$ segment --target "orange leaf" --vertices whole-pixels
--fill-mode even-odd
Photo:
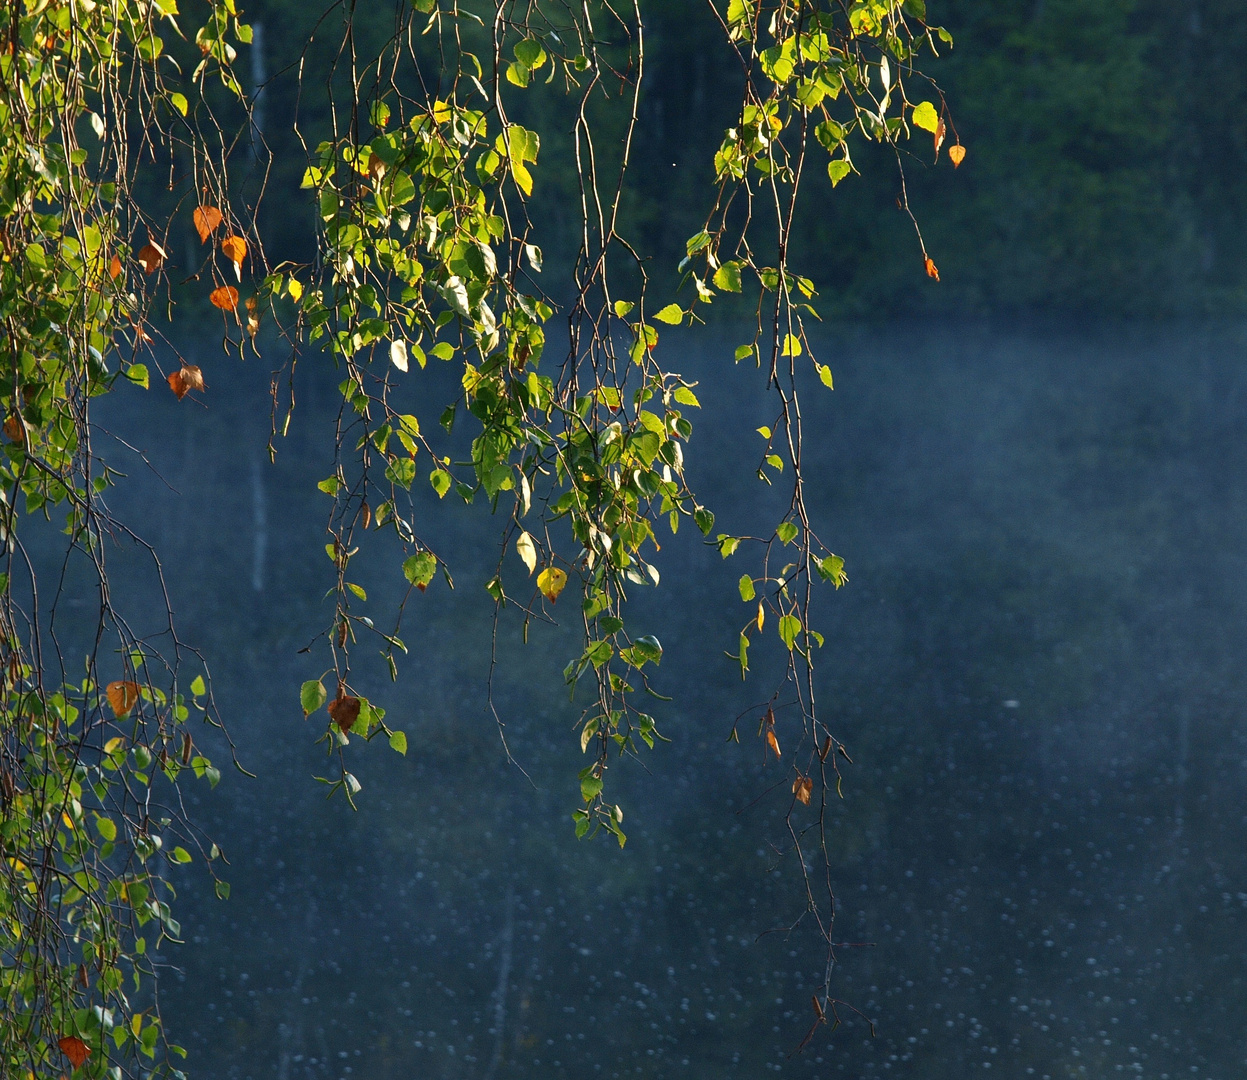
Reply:
[[[3,424],[3,432],[13,443],[24,444],[27,436],[27,427],[25,421],[16,413],[6,418]]]
[[[137,253],[137,258],[147,275],[153,273],[163,264],[167,256],[163,249],[157,245],[149,242]]]
[[[220,225],[223,219],[221,211],[215,207],[207,205],[200,205],[193,213],[193,222],[202,242],[206,242],[211,235]]]
[[[246,328],[253,341],[260,326],[260,321],[259,306],[257,298],[253,295],[246,300],[245,305],[247,313]]]
[[[331,717],[343,733],[348,732],[357,720],[359,715],[361,703],[359,698],[342,694],[328,705],[328,711]]]
[[[805,805],[809,805],[812,789],[812,779],[809,777],[798,776],[794,781],[792,791],[798,801]]]
[[[959,143],[949,148],[948,155],[955,168],[961,164],[966,155],[966,149]]]
[[[938,268],[934,262],[930,257],[926,257],[924,263],[926,272],[928,276],[938,282],[940,280]]]
[[[183,364],[180,370],[171,373],[166,380],[179,401],[191,390],[203,390],[205,385],[201,370],[198,366]]]
[[[777,757],[783,757],[779,746],[778,741],[773,729],[769,729],[766,733],[767,744]]]
[[[118,257],[115,255],[110,259],[109,270],[109,275],[112,280],[116,280],[122,273],[122,266]]]
[[[81,1066],[90,1055],[90,1050],[82,1040],[75,1036],[64,1036],[58,1040],[58,1046],[70,1061],[74,1068]]]
[[[236,235],[229,235],[221,242],[222,253],[239,268],[247,253],[247,244],[243,237]]]
[[[145,344],[152,344],[153,340],[150,335],[146,332],[141,323],[132,324],[135,331],[136,340],[140,343]]]
[[[212,304],[222,310],[232,310],[236,308],[239,297],[238,291],[234,286],[225,285],[217,288],[212,291],[209,298]]]
[[[140,696],[140,689],[138,683],[131,681],[113,681],[107,685],[105,689],[107,700],[117,719],[121,719],[128,715]]]
[[[935,154],[937,157],[946,137],[946,125],[941,117],[934,133],[934,142]]]

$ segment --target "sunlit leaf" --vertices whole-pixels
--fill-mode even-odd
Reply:
[[[168,385],[180,401],[190,390],[203,390],[206,386],[199,366],[184,364],[179,370],[171,373],[167,378]]]
[[[934,134],[940,125],[940,118],[932,102],[923,101],[913,109],[912,119],[915,126]]]
[[[567,583],[567,573],[561,569],[556,567],[549,567],[542,570],[538,576],[537,583],[538,588],[551,603],[555,602]]]
[[[654,318],[669,325],[678,325],[683,319],[684,313],[680,306],[674,303],[670,303],[654,315]]]
[[[135,682],[126,680],[110,682],[105,689],[106,698],[116,718],[121,719],[128,715],[140,697],[140,686]]]
[[[928,276],[938,282],[940,279],[938,268],[934,262],[930,257],[926,257],[924,261],[925,270]]]
[[[792,791],[797,800],[805,805],[809,804],[811,796],[813,784],[812,778],[800,775],[793,781]]]
[[[247,244],[243,237],[236,235],[229,235],[221,243],[222,252],[234,265],[236,273],[241,280],[241,265],[247,254]]]
[[[959,166],[965,158],[966,154],[966,149],[959,143],[949,148],[948,155],[955,168]]]
[[[218,287],[211,292],[209,298],[211,303],[216,307],[222,310],[235,310],[239,299],[238,289],[229,285],[224,285]]]
[[[773,728],[769,728],[766,732],[766,740],[767,744],[777,757],[782,757],[782,755],[778,741]]]
[[[202,242],[206,242],[211,235],[220,225],[223,219],[221,211],[216,207],[208,205],[201,205],[195,209],[192,216],[194,225]]]
[[[400,371],[406,373],[409,368],[407,342],[402,339],[398,339],[391,342],[389,353],[392,364]]]
[[[406,755],[407,749],[407,739],[405,733],[401,731],[393,731],[389,737],[389,744],[392,749],[404,756]]]
[[[515,550],[528,569],[530,576],[535,571],[537,560],[537,552],[535,543],[531,535],[526,531],[522,531],[515,541]]]
[[[110,259],[109,270],[110,279],[115,280],[122,274],[122,265],[118,257],[115,255]]]

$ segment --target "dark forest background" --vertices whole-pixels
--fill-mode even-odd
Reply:
[[[1242,60],[1247,34],[1243,5],[1230,0],[1177,4],[1160,0],[930,0],[928,18],[950,29],[956,46],[924,65],[946,94],[957,133],[970,152],[956,173],[945,158],[933,168],[925,137],[913,141],[904,164],[912,203],[943,279],[938,286],[926,279],[912,226],[894,202],[901,186],[890,150],[858,143],[854,155],[862,174],[832,191],[819,162],[811,168],[795,265],[819,282],[824,315],[870,320],[902,314],[1064,311],[1114,315],[1230,314],[1247,309],[1247,263],[1240,257],[1247,229],[1247,78]],[[711,189],[713,155],[740,99],[739,74],[714,21],[699,0],[656,0],[646,5],[645,100],[627,202],[629,232],[652,257],[651,272],[672,285],[685,239],[700,228]],[[342,12],[294,0],[258,0],[246,14],[265,28],[261,69],[265,138],[273,154],[268,200],[260,215],[271,256],[310,259],[311,213],[292,204],[306,158],[291,131],[297,94],[294,66],[312,36],[305,72],[322,88],[342,38]],[[516,93],[518,116],[543,133],[533,216],[551,267],[573,251],[575,222],[568,149],[570,117],[558,85]],[[394,31],[394,11],[389,5],[359,5],[353,18],[360,57]],[[301,121],[313,146],[327,116],[306,106],[321,94],[305,94]],[[609,148],[615,134],[605,101],[599,119],[602,145]]]

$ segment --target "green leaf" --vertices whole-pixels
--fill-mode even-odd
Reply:
[[[821,382],[830,389],[834,389],[832,373],[828,365],[819,365],[818,371]]]
[[[303,683],[300,692],[300,699],[305,717],[318,710],[327,701],[327,692],[322,682],[318,680],[310,680]]]
[[[750,345],[741,345],[736,348],[734,354],[734,360],[738,363],[754,354],[754,347]]]
[[[784,521],[777,526],[776,532],[779,539],[786,544],[791,542],[798,535],[798,528],[796,524],[790,521]]]
[[[939,123],[939,115],[931,102],[923,101],[913,109],[912,120],[915,126],[932,133],[936,133]]]
[[[697,507],[694,512],[694,519],[697,526],[704,536],[708,536],[714,524],[715,518],[714,513],[703,507]]]
[[[741,277],[741,263],[735,260],[731,260],[722,264],[714,274],[713,279],[715,286],[724,291],[737,293],[741,291],[742,286]]]
[[[582,797],[585,802],[589,803],[600,794],[603,789],[603,781],[590,773],[582,777],[580,782]]]
[[[405,577],[412,585],[422,590],[430,583],[436,573],[437,565],[436,558],[429,552],[418,552],[405,560],[401,566]]]
[[[186,849],[180,846],[176,846],[169,854],[170,861],[176,864],[187,864],[192,861],[192,857]]]
[[[126,369],[124,373],[126,378],[130,381],[144,389],[149,389],[149,375],[147,367],[141,363],[130,364]]]
[[[755,586],[752,578],[748,574],[744,574],[740,579],[738,586],[741,599],[746,602],[752,601],[755,597]]]
[[[365,590],[360,586],[354,583],[347,582],[346,587],[357,597],[362,601],[367,601],[367,595]]]
[[[429,480],[431,485],[440,498],[445,496],[449,491],[451,484],[451,477],[445,470],[437,469],[430,474]]]
[[[454,347],[448,342],[443,341],[435,344],[430,351],[433,356],[441,360],[446,361],[453,359],[454,353]]]
[[[339,482],[336,476],[331,476],[318,483],[318,489],[331,496],[335,496],[340,487]]]
[[[684,311],[676,303],[671,303],[666,306],[656,313],[654,318],[669,325],[677,325],[682,322],[684,315]]]
[[[676,388],[673,394],[674,399],[679,403],[686,406],[699,408],[700,404],[697,398],[691,389],[685,386],[681,386]]]
[[[770,465],[778,471],[782,472],[784,467],[784,462],[777,454],[771,454],[766,457],[766,463]]]
[[[828,165],[828,173],[833,187],[837,186],[851,171],[851,165],[847,160],[841,159],[832,160]]]
[[[192,680],[190,688],[192,695],[196,697],[202,697],[206,692],[206,685],[202,675],[198,675]]]
[[[740,538],[735,537],[725,534],[719,534],[715,540],[722,556],[725,559],[734,554],[740,543]]]
[[[170,95],[169,100],[178,113],[184,117],[188,114],[188,102],[186,97],[180,93],[175,92]]]
[[[791,651],[794,647],[798,635],[801,629],[801,621],[794,615],[784,615],[779,621],[779,634],[786,647]]]
[[[389,744],[392,749],[404,756],[406,755],[407,749],[407,739],[405,733],[401,731],[393,731],[389,737]]]
[[[631,301],[618,300],[613,303],[613,310],[617,317],[624,318],[632,311],[635,306]]]
[[[110,843],[116,840],[117,834],[117,829],[115,823],[109,818],[97,814],[95,818],[96,829],[104,840]]]
[[[785,336],[782,348],[782,355],[786,357],[790,356],[794,357],[798,357],[802,355],[802,345],[799,338],[790,333]]]
[[[215,884],[215,894],[220,900],[227,901],[230,896],[230,883],[218,880]]]

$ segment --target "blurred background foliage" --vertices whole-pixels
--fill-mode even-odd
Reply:
[[[943,279],[939,286],[927,280],[910,221],[895,207],[901,181],[890,148],[857,145],[854,156],[861,173],[832,194],[825,173],[811,167],[795,266],[820,284],[822,315],[872,319],[904,313],[1062,311],[1118,315],[1236,313],[1247,307],[1247,269],[1240,258],[1247,218],[1247,72],[1241,63],[1247,24],[1234,0],[1209,0],[1179,5],[1151,0],[931,0],[928,17],[952,31],[956,46],[927,68],[946,96],[957,135],[970,151],[962,168],[934,167],[916,139],[902,161],[913,207]],[[652,258],[650,273],[673,286],[685,239],[701,227],[713,180],[712,159],[739,95],[740,73],[716,23],[697,0],[656,0],[647,6],[645,92],[628,208],[630,233]],[[312,206],[294,213],[290,203],[306,162],[292,130],[297,98],[296,69],[309,37],[314,38],[303,66],[309,86],[326,84],[341,44],[342,12],[288,0],[257,0],[250,17],[267,27],[261,67],[265,137],[273,156],[268,205],[260,217],[272,257],[310,259]],[[555,296],[574,241],[575,171],[568,157],[572,108],[559,85],[521,96],[519,120],[540,130],[544,141],[533,206]],[[393,30],[393,10],[368,4],[354,14],[357,55],[369,56]],[[614,139],[607,108],[601,108],[598,151],[609,158]],[[304,110],[299,120],[313,146],[327,116]],[[431,53],[423,78],[437,79],[437,59]]]

